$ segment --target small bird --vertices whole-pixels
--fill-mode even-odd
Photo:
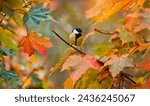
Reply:
[[[83,40],[82,30],[79,28],[75,28],[71,31],[73,32],[69,35],[69,40],[71,45],[77,46],[81,47]]]

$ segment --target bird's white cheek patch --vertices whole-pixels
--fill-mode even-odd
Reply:
[[[73,33],[78,34],[79,34],[79,32],[75,30],[73,30]]]

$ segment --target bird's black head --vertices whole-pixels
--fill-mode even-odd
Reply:
[[[71,31],[76,34],[81,34],[82,32],[83,31],[79,28],[75,28]]]

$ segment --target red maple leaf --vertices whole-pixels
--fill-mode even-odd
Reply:
[[[96,59],[92,56],[85,54],[87,55],[73,55],[69,57],[63,65],[61,71],[63,71],[69,68],[72,68],[73,71],[70,73],[70,77],[72,80],[74,84],[89,68],[97,69],[97,71],[100,67]]]
[[[52,45],[50,41],[49,42],[49,38],[45,37],[41,37],[35,36],[36,34],[36,32],[33,32],[28,35],[22,38],[20,42],[19,43],[19,47],[22,47],[23,51],[24,52],[28,54],[30,57],[33,53],[34,55],[34,50],[37,50],[38,53],[44,56],[48,51],[48,47],[49,49]]]

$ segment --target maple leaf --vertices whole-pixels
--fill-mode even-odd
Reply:
[[[48,9],[37,6],[30,8],[30,10],[29,11],[24,13],[24,15],[23,19],[24,23],[27,23],[32,26],[36,28],[38,27],[41,21],[52,20],[54,19],[51,17],[51,14],[49,10],[48,12]]]
[[[130,8],[134,9],[140,6],[142,6],[142,5],[144,2],[144,0],[97,0],[94,6],[90,9],[86,11],[86,16],[87,18],[91,18],[95,21],[97,22],[95,23],[99,23],[107,19],[114,14],[121,10],[126,10]]]
[[[145,60],[147,61],[143,61],[141,64],[140,68],[145,70],[150,71],[150,57]]]
[[[41,37],[35,36],[36,34],[36,32],[33,32],[28,35],[22,38],[20,42],[19,43],[19,47],[22,47],[23,51],[24,52],[28,54],[30,57],[33,53],[34,55],[34,50],[37,50],[38,53],[44,56],[48,51],[48,47],[49,49],[52,45],[48,38],[46,37]]]
[[[133,67],[132,61],[128,58],[128,54],[124,54],[126,55],[114,55],[112,56],[105,62],[104,67],[107,66],[109,66],[109,71],[112,75],[114,77],[118,75],[125,67]]]
[[[61,72],[62,71],[63,71],[69,68],[72,68],[73,71],[70,73],[70,77],[72,80],[74,84],[81,76],[82,75],[90,68],[97,69],[97,71],[100,67],[98,63],[94,57],[86,54],[87,55],[74,55],[70,56],[62,66]]]
[[[76,51],[73,51],[71,52],[64,57],[60,59],[58,63],[53,67],[50,69],[50,74],[52,74],[64,64],[64,62]]]
[[[125,28],[129,31],[135,32],[136,33],[146,28],[149,29],[150,29],[150,25],[149,27],[150,22],[148,21],[150,17],[148,14],[150,14],[150,9],[141,9],[137,11],[136,11],[133,13],[129,14],[126,16],[125,17]]]
[[[130,14],[125,17],[125,22],[126,20],[125,27],[126,29],[130,31],[134,30],[132,31],[137,32],[138,32],[136,28],[137,28],[138,25],[138,30],[140,26],[140,29],[144,29],[144,27],[139,25],[140,20],[139,20],[137,15],[134,13],[132,14]]]

